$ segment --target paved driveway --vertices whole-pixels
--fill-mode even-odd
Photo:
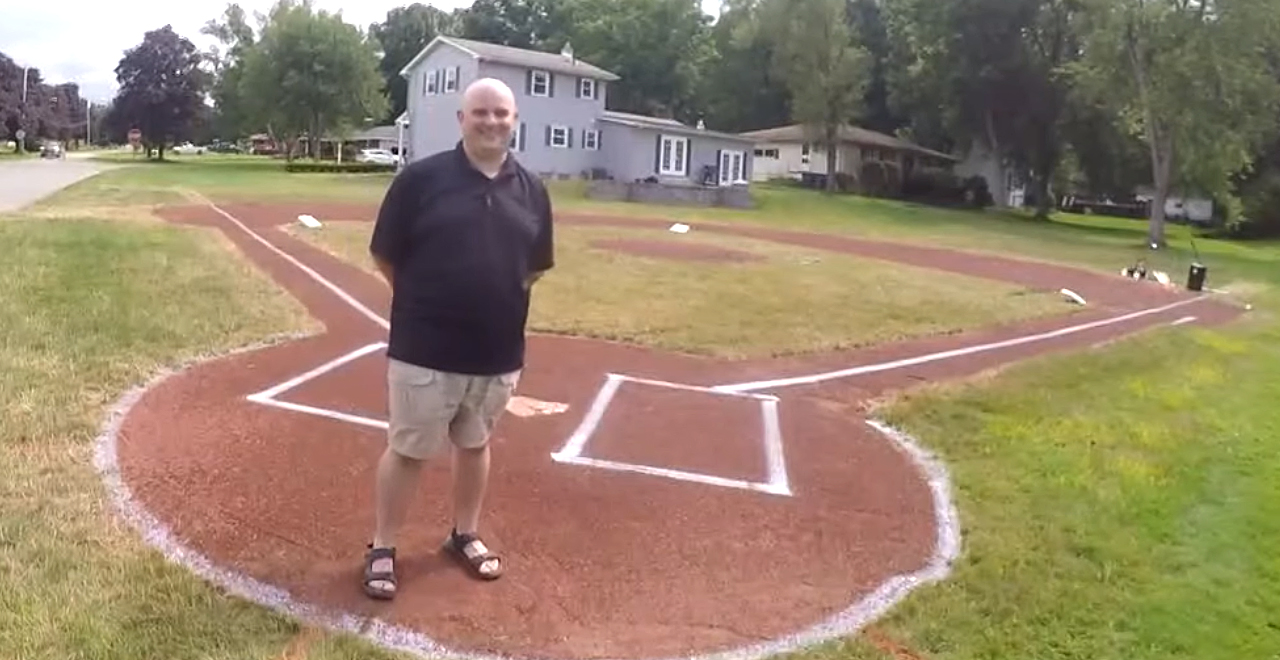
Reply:
[[[96,173],[107,169],[111,165],[89,160],[68,158],[55,160],[34,159],[0,160],[0,213],[15,211]]]

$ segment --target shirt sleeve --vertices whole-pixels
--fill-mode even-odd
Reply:
[[[530,262],[530,271],[535,273],[550,270],[554,265],[554,247],[553,214],[549,193],[544,187],[540,187],[540,205],[539,232],[534,244]]]
[[[402,254],[406,241],[409,226],[413,211],[408,171],[403,171],[394,177],[381,204],[370,241],[369,249],[372,254],[390,263],[396,263]]]

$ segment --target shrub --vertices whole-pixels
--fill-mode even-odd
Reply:
[[[394,172],[396,168],[392,165],[373,163],[347,162],[340,163],[334,162],[294,161],[286,164],[286,171],[296,173],[371,173]]]

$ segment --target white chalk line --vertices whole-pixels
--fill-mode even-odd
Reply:
[[[551,454],[552,461],[561,463],[668,478],[674,480],[747,490],[785,496],[793,495],[788,479],[777,409],[778,400],[776,396],[723,392],[704,387],[646,378],[633,377],[616,373],[607,373],[605,381],[582,420],[560,449]],[[755,400],[760,404],[762,412],[761,446],[767,471],[767,480],[763,482],[727,478],[698,472],[593,458],[582,455],[620,387],[625,382],[662,388],[705,393],[723,397],[740,397]]]
[[[774,388],[808,384],[884,371],[949,359],[1061,337],[1169,311],[1202,300],[1202,295],[1172,303],[1040,333],[1026,335],[999,341],[969,346],[896,360],[820,373],[770,380],[721,385],[711,388],[728,392],[748,392]]]
[[[309,267],[276,246],[229,213],[198,193],[191,193],[254,239],[287,261],[301,270],[315,281],[328,289],[353,308],[384,329],[389,329],[389,322],[381,316],[362,304],[351,295]]]

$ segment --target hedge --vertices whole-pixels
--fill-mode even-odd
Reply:
[[[386,164],[353,162],[347,163],[294,161],[286,164],[285,171],[299,173],[370,173],[393,172],[397,170],[395,166]]]

